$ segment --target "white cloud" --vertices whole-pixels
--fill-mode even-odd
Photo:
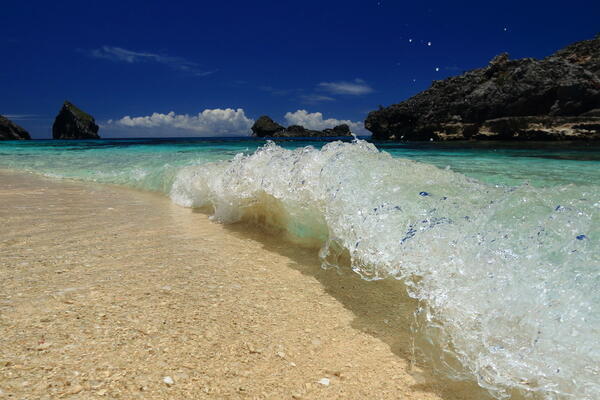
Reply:
[[[20,121],[37,119],[43,116],[36,114],[5,114],[4,116],[8,119],[16,121]]]
[[[316,103],[324,102],[335,101],[335,99],[329,96],[327,96],[319,94],[309,94],[307,95],[301,95],[300,98],[304,103],[311,104],[318,104]]]
[[[133,128],[141,128],[167,136],[181,136],[181,132],[178,133],[177,130],[187,131],[186,136],[243,136],[250,135],[254,120],[246,117],[243,109],[239,108],[236,110],[229,108],[225,109],[206,109],[197,115],[179,114],[172,112],[166,114],[160,113],[154,113],[148,116],[132,117],[126,116],[116,121],[108,121],[109,125],[115,125],[120,127]]]
[[[202,71],[197,64],[180,57],[175,57],[146,52],[133,51],[118,47],[106,46],[100,48],[91,50],[89,54],[94,58],[105,59],[117,62],[133,63],[148,62],[153,62],[166,65],[174,69],[186,72],[196,76],[205,76],[214,73],[215,71]]]
[[[246,116],[244,110],[240,108],[236,109],[226,108],[228,109],[207,109],[196,115],[178,114],[174,112],[165,113],[154,113],[150,115],[134,117],[126,116],[117,120],[108,120],[106,124],[100,126],[112,137],[161,137],[204,136],[247,136],[251,134],[251,130],[254,120]],[[311,113],[305,110],[299,110],[286,113],[284,117],[288,125],[301,125],[308,129],[321,130],[333,127],[342,124],[347,124],[353,132],[359,135],[369,135],[369,132],[365,130],[362,122],[329,118],[325,119],[322,113],[318,112]]]
[[[373,92],[373,90],[364,80],[360,79],[356,79],[351,82],[346,81],[330,82],[322,82],[318,84],[319,88],[333,94],[352,95],[362,95],[367,94]]]
[[[334,126],[342,124],[347,124],[354,133],[361,135],[365,135],[370,134],[365,130],[362,122],[356,122],[349,120],[341,120],[333,118],[324,119],[322,113],[318,112],[311,113],[305,110],[298,110],[294,112],[289,112],[285,114],[285,119],[289,125],[301,125],[308,129],[321,130],[334,127]]]

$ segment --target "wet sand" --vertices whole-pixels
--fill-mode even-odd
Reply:
[[[0,384],[0,398],[28,399],[85,398],[196,399],[481,399],[487,397],[472,384],[457,384],[432,377],[424,366],[414,365],[409,330],[413,302],[404,297],[394,281],[364,282],[350,272],[320,269],[315,249],[301,249],[281,241],[277,237],[241,224],[227,226],[211,222],[207,215],[177,206],[163,196],[110,186],[55,180],[0,170]]]

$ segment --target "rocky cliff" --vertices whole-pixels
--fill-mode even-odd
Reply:
[[[345,124],[338,125],[330,129],[325,129],[321,131],[307,129],[299,125],[292,125],[286,128],[272,120],[269,116],[260,116],[252,126],[253,136],[260,137],[330,137],[351,136],[351,132],[349,126]]]
[[[4,116],[0,115],[0,140],[27,140],[31,139],[29,133],[21,127],[11,121]]]
[[[71,103],[67,101],[65,101],[53,124],[52,131],[54,139],[100,139],[98,132],[99,128],[96,124],[94,118],[90,115],[81,110]]]
[[[507,54],[498,55],[486,67],[470,71],[458,76],[434,82],[430,88],[403,102],[371,112],[365,121],[365,128],[372,132],[375,139],[409,140],[454,140],[477,139],[532,140],[600,139],[600,35],[594,39],[575,43],[542,60],[528,59],[510,60]]]

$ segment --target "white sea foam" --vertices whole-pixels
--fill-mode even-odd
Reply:
[[[286,233],[289,239],[319,245],[324,266],[332,266],[341,251],[349,257],[352,269],[365,279],[398,278],[408,285],[411,295],[423,303],[422,332],[443,349],[448,358],[439,360],[446,372],[455,377],[470,375],[500,399],[516,389],[525,393],[537,393],[543,398],[600,399],[600,245],[600,221],[597,206],[600,196],[598,186],[563,186],[551,188],[536,188],[525,185],[515,188],[490,186],[451,171],[408,160],[395,159],[366,142],[351,143],[332,142],[319,150],[309,147],[289,151],[271,143],[251,155],[238,155],[232,160],[182,168],[176,176],[170,192],[173,201],[188,207],[212,207],[216,220],[228,223],[245,219],[269,225]],[[461,369],[452,367],[453,357],[460,361]]]

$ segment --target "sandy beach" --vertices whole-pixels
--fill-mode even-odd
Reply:
[[[426,366],[413,365],[408,316],[414,304],[394,288],[394,281],[365,282],[350,272],[320,269],[316,249],[300,249],[242,224],[224,225],[211,222],[207,215],[174,205],[167,197],[111,186],[56,180],[0,170],[0,398],[23,399],[94,398],[193,399],[197,398],[300,399],[479,399],[486,396],[473,385],[443,381],[427,372]]]

